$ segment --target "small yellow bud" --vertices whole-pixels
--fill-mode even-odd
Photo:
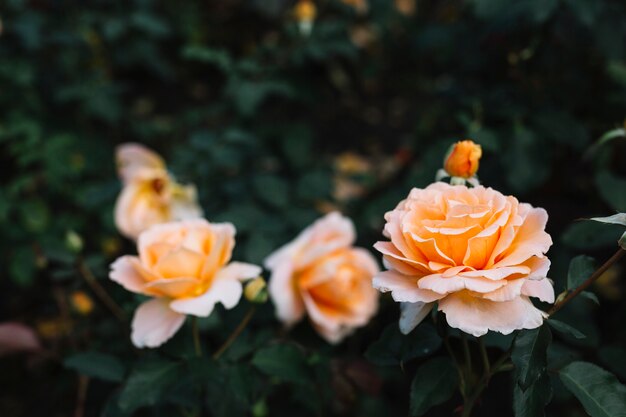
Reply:
[[[252,280],[247,283],[244,290],[244,295],[247,300],[254,303],[263,303],[267,301],[268,297],[265,280],[260,276]]]
[[[474,176],[478,170],[479,166],[479,161],[482,155],[482,147],[471,140],[464,140],[452,145],[444,160],[444,169],[450,176],[454,177],[469,178]]]
[[[92,300],[85,292],[81,291],[74,291],[70,297],[71,305],[75,311],[82,315],[86,315],[90,314],[93,310],[94,304]]]

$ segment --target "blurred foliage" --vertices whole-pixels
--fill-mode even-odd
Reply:
[[[399,308],[385,296],[376,320],[338,347],[329,347],[304,323],[291,331],[288,343],[266,304],[220,362],[195,362],[189,331],[183,331],[158,352],[133,352],[125,323],[118,322],[101,302],[90,312],[71,308],[70,295],[79,289],[95,296],[83,271],[88,268],[130,317],[137,300],[107,280],[108,264],[118,255],[135,251],[114,229],[111,212],[120,186],[114,170],[113,149],[119,142],[140,142],[160,151],[179,180],[196,184],[208,220],[233,222],[239,230],[235,257],[257,263],[322,213],[337,208],[356,221],[361,246],[369,247],[380,238],[384,214],[413,187],[430,184],[449,143],[469,136],[481,144],[485,152],[479,173],[482,183],[549,210],[548,230],[556,242],[550,254],[557,293],[581,278],[578,271],[568,272],[569,258],[582,252],[604,262],[622,232],[618,227],[574,220],[626,210],[626,142],[619,133],[590,150],[591,143],[611,129],[621,130],[626,112],[626,3],[618,0],[444,0],[370,0],[366,10],[356,11],[348,1],[320,1],[311,36],[302,36],[291,13],[294,3],[286,0],[237,0],[168,2],[153,0],[5,0],[0,9],[0,224],[0,315],[34,325],[47,347],[47,358],[33,363],[2,358],[0,409],[1,416],[66,416],[83,406],[85,415],[120,416],[157,416],[192,415],[199,400],[212,416],[353,415],[366,416],[407,415],[411,392],[414,413],[437,403],[428,416],[447,415],[459,398],[425,398],[415,390],[424,383],[410,376],[436,374],[437,367],[423,358],[442,347],[438,334],[431,326],[417,328],[423,338],[407,341],[395,329]],[[551,379],[555,387],[548,416],[584,416],[581,406],[566,389],[587,372],[604,379],[606,372],[574,361],[583,358],[596,361],[625,381],[623,352],[626,347],[623,266],[616,265],[595,286],[601,306],[586,298],[576,299],[558,316],[564,326],[575,324],[583,339],[556,333],[548,351],[547,369],[564,369],[557,377],[546,372],[535,384]],[[476,415],[512,415],[514,378],[497,375]],[[219,311],[200,323],[207,349],[216,349],[245,313],[245,302],[232,312]],[[76,399],[82,396],[74,369],[91,377],[83,405]],[[509,348],[510,341],[491,334],[490,353]],[[447,387],[456,376],[445,370],[439,383]],[[515,411],[526,403],[516,387]]]

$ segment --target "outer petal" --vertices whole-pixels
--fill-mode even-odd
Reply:
[[[240,262],[231,262],[226,266],[218,271],[216,275],[215,279],[225,279],[244,280],[254,278],[260,275],[262,271],[261,267],[252,264]]]
[[[480,277],[467,277],[460,275],[445,278],[440,274],[433,274],[419,279],[417,284],[421,289],[433,291],[440,294],[448,294],[466,289],[472,291],[483,293],[494,291],[507,284],[505,280],[494,281]]]
[[[439,302],[439,309],[445,313],[448,324],[453,327],[478,337],[486,334],[489,330],[507,334],[519,329],[532,329],[542,325],[545,314],[534,306],[527,297],[518,297],[510,301],[496,302],[475,297],[462,293],[450,294]]]
[[[399,327],[401,332],[406,335],[410,333],[428,314],[432,310],[433,303],[416,302],[418,303],[401,303],[400,305],[401,313],[399,323]]]
[[[544,209],[538,208],[532,208],[528,205],[520,204],[520,210],[525,206],[529,207],[525,220],[507,250],[501,255],[501,259],[493,266],[495,267],[510,266],[519,264],[534,256],[542,257],[548,250],[552,244],[551,236],[545,232],[545,228],[548,218],[548,214]]]
[[[186,316],[170,309],[168,305],[169,299],[156,298],[145,302],[139,306],[135,313],[131,326],[132,330],[131,339],[134,345],[139,348],[148,347],[152,348],[159,346],[171,338],[180,328],[184,322]]]
[[[111,280],[121,285],[126,289],[132,292],[139,293],[144,293],[145,282],[140,272],[136,269],[134,261],[138,261],[138,258],[133,256],[122,256],[115,261],[111,266],[111,270],[109,276]]]
[[[445,296],[432,291],[418,288],[417,283],[417,278],[400,274],[394,271],[382,271],[373,278],[373,287],[382,292],[387,292],[391,291],[394,301],[415,303],[418,302],[433,302]]]
[[[288,261],[284,261],[274,267],[269,283],[268,290],[270,296],[276,308],[276,314],[279,320],[288,326],[292,325],[301,320],[305,312],[303,302],[300,295],[296,290],[293,276],[294,272],[292,263]]]
[[[219,279],[214,281],[208,291],[197,297],[187,298],[183,298],[175,300],[170,303],[171,309],[180,313],[192,315],[200,317],[208,317],[214,309],[215,304],[219,302],[223,304],[226,309],[231,309],[237,305],[242,295],[242,286],[239,281],[230,279]]]
[[[127,183],[133,180],[141,170],[148,169],[165,169],[165,162],[157,153],[142,145],[137,143],[125,143],[120,145],[116,149],[116,160],[118,167],[118,173],[123,182]]]
[[[554,303],[555,299],[555,295],[553,285],[550,279],[545,278],[540,280],[526,280],[520,292],[524,295],[535,297],[539,298],[542,301],[549,303]]]

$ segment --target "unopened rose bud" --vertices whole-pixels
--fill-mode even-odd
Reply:
[[[481,146],[475,143],[471,140],[463,140],[465,141],[460,141],[451,146],[444,160],[444,170],[452,177],[469,178],[474,176],[478,170],[479,166],[479,161],[482,155],[482,151]]]
[[[266,303],[268,296],[265,280],[261,277],[257,277],[246,284],[244,291],[244,295],[247,300],[253,303]]]
[[[87,315],[93,311],[94,305],[92,300],[85,292],[81,291],[76,291],[72,293],[70,298],[73,309],[77,312],[82,315]]]
[[[299,0],[294,9],[294,15],[301,33],[306,36],[310,35],[317,12],[315,4],[310,0]]]
[[[81,252],[83,245],[83,241],[80,235],[73,230],[69,230],[66,234],[66,240],[65,238],[66,247],[71,251],[75,253]]]

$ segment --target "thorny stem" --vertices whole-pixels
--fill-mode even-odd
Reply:
[[[196,316],[192,317],[192,333],[194,345],[195,353],[197,357],[202,357],[202,351],[199,334],[198,321]]]
[[[215,360],[219,358],[230,346],[237,338],[240,334],[245,328],[253,316],[255,312],[255,306],[252,306],[239,324],[219,349],[212,356]]]
[[[125,312],[122,309],[109,295],[105,289],[98,283],[99,282],[83,260],[80,260],[77,266],[80,273],[95,294],[101,301],[120,321],[125,322],[126,318]]]
[[[619,247],[618,251],[601,266],[585,281],[578,287],[573,291],[567,295],[564,299],[554,305],[547,313],[550,316],[557,312],[566,304],[588,287],[596,280],[607,270],[622,257],[626,254],[625,250]]]

